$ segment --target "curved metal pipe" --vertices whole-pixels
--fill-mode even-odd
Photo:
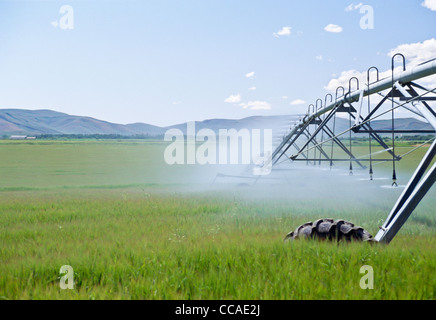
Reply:
[[[316,111],[317,111],[323,108],[323,101],[321,99],[317,99],[316,102]],[[318,102],[322,103],[321,104],[321,105],[318,109]]]
[[[394,75],[394,82],[398,81],[402,83],[408,83],[423,78],[436,74],[436,59],[427,62]],[[326,106],[313,115],[306,115],[304,119],[300,123],[293,127],[290,133],[285,138],[273,154],[273,158],[279,154],[280,150],[295,133],[309,122],[318,117],[330,111],[340,104],[344,103],[344,97],[341,98],[337,97],[338,91],[341,87],[336,90],[336,101]],[[380,80],[369,88],[365,88],[363,94],[364,97],[389,89],[392,85],[392,81],[391,76]],[[357,101],[360,96],[360,90],[349,93],[349,101]]]
[[[325,105],[327,105],[327,97],[330,97],[330,102],[333,102],[333,98],[332,93],[331,95],[330,93],[326,95],[325,98]]]
[[[414,81],[418,79],[422,78],[436,74],[436,59],[425,64],[411,68],[396,75],[394,75],[394,82],[407,83]],[[383,91],[392,87],[392,77],[382,79],[374,84],[369,88],[363,89],[363,96],[365,97],[372,94]],[[311,121],[313,117],[318,117],[323,114],[330,111],[339,104],[344,103],[346,99],[342,98],[331,104],[326,106],[308,119],[307,120]],[[349,92],[347,99],[351,102],[358,101],[360,94],[360,90]]]
[[[367,71],[367,84],[368,86],[373,83],[370,83],[370,74],[371,70],[375,70],[377,75],[377,81],[373,82],[374,83],[378,82],[379,81],[380,81],[379,77],[380,73],[378,68],[374,66],[372,67],[370,67]]]
[[[343,86],[339,86],[336,90],[336,96],[335,100],[336,102],[339,97],[338,94],[339,89],[342,89],[342,95],[341,97],[345,96],[345,88]]]
[[[360,88],[360,82],[358,78],[356,77],[352,77],[351,79],[350,77],[349,84],[349,92],[351,92],[351,86],[352,80],[356,80],[357,86],[357,90],[361,89]]]

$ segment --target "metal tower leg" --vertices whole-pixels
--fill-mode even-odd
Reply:
[[[424,175],[431,164],[436,154],[436,140],[432,145],[423,159],[411,180],[401,196],[392,210],[387,220],[375,238],[376,241],[388,243],[392,240],[417,206],[436,181],[436,162],[425,176]]]

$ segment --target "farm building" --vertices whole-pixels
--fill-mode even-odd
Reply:
[[[10,140],[36,140],[36,137],[32,136],[15,135],[9,137]]]

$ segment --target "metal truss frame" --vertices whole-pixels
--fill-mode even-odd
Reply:
[[[396,174],[395,163],[401,161],[402,157],[395,153],[395,140],[397,134],[436,134],[436,113],[427,102],[436,101],[436,96],[430,94],[436,93],[436,89],[430,90],[416,83],[417,80],[436,74],[436,58],[406,71],[406,58],[401,54],[397,54],[392,57],[392,77],[379,80],[379,70],[373,66],[367,72],[368,81],[364,88],[360,89],[359,80],[354,77],[349,80],[348,92],[342,87],[337,88],[335,100],[331,94],[326,96],[323,108],[323,101],[319,98],[314,105],[310,105],[306,116],[290,128],[290,132],[272,154],[273,169],[285,159],[294,162],[304,161],[308,164],[315,164],[329,163],[331,168],[336,162],[350,162],[350,174],[353,174],[353,164],[357,165],[362,169],[368,168],[363,164],[370,162],[370,175],[372,180],[374,162],[393,162],[393,185],[396,185]],[[389,243],[395,236],[436,181],[436,163],[430,168],[436,156],[436,139],[422,160],[402,194],[375,238],[379,242]],[[370,139],[370,151],[372,142],[376,142],[385,152],[389,153],[391,159],[377,159],[370,155],[362,158],[356,157],[352,150],[351,135],[364,134]],[[395,124],[395,112],[398,108],[402,108],[425,120],[432,126],[434,130],[424,129],[413,130],[407,129],[396,129]],[[392,114],[392,125],[391,130],[374,129],[371,125],[372,121],[386,114]],[[336,117],[341,113],[348,115],[350,127],[344,132],[336,133]],[[402,58],[403,66],[403,72],[395,72],[395,60],[398,56]],[[373,108],[369,100],[372,95],[382,96],[381,101]],[[380,135],[391,134],[393,147],[388,146]],[[346,157],[335,157],[333,151],[335,146],[344,153]],[[370,83],[370,74],[374,69],[377,73],[377,81]],[[340,137],[349,134],[350,146],[346,145]],[[366,97],[368,104],[368,112],[364,112],[364,103]],[[296,151],[295,155],[289,156],[290,149]],[[382,108],[388,105],[388,111],[382,112]],[[352,90],[353,80],[357,88]],[[301,147],[296,144],[303,140]],[[387,94],[382,93],[390,88]],[[330,104],[326,103],[330,97]],[[341,89],[342,95],[338,96]],[[331,150],[325,150],[328,146]]]

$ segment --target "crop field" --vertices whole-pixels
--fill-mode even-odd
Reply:
[[[164,163],[163,155],[166,145],[160,141],[0,141],[0,299],[151,299],[236,300],[345,299],[391,300],[400,299],[436,299],[436,189],[432,189],[390,245],[363,243],[334,243],[306,241],[283,242],[285,235],[303,223],[321,218],[347,219],[376,234],[426,150],[421,148],[398,164],[400,188],[390,188],[392,172],[388,164],[377,165],[374,181],[369,181],[367,171],[356,170],[350,177],[346,168],[311,167],[303,164],[272,179],[264,179],[254,186],[223,179],[212,185],[215,176],[222,169],[218,166],[169,166]],[[60,289],[60,267],[69,264],[74,270],[74,290]],[[363,265],[374,269],[374,289],[363,290],[360,285]],[[399,145],[400,155],[412,149],[410,144]],[[354,147],[363,155],[367,153],[367,147],[358,144]]]

